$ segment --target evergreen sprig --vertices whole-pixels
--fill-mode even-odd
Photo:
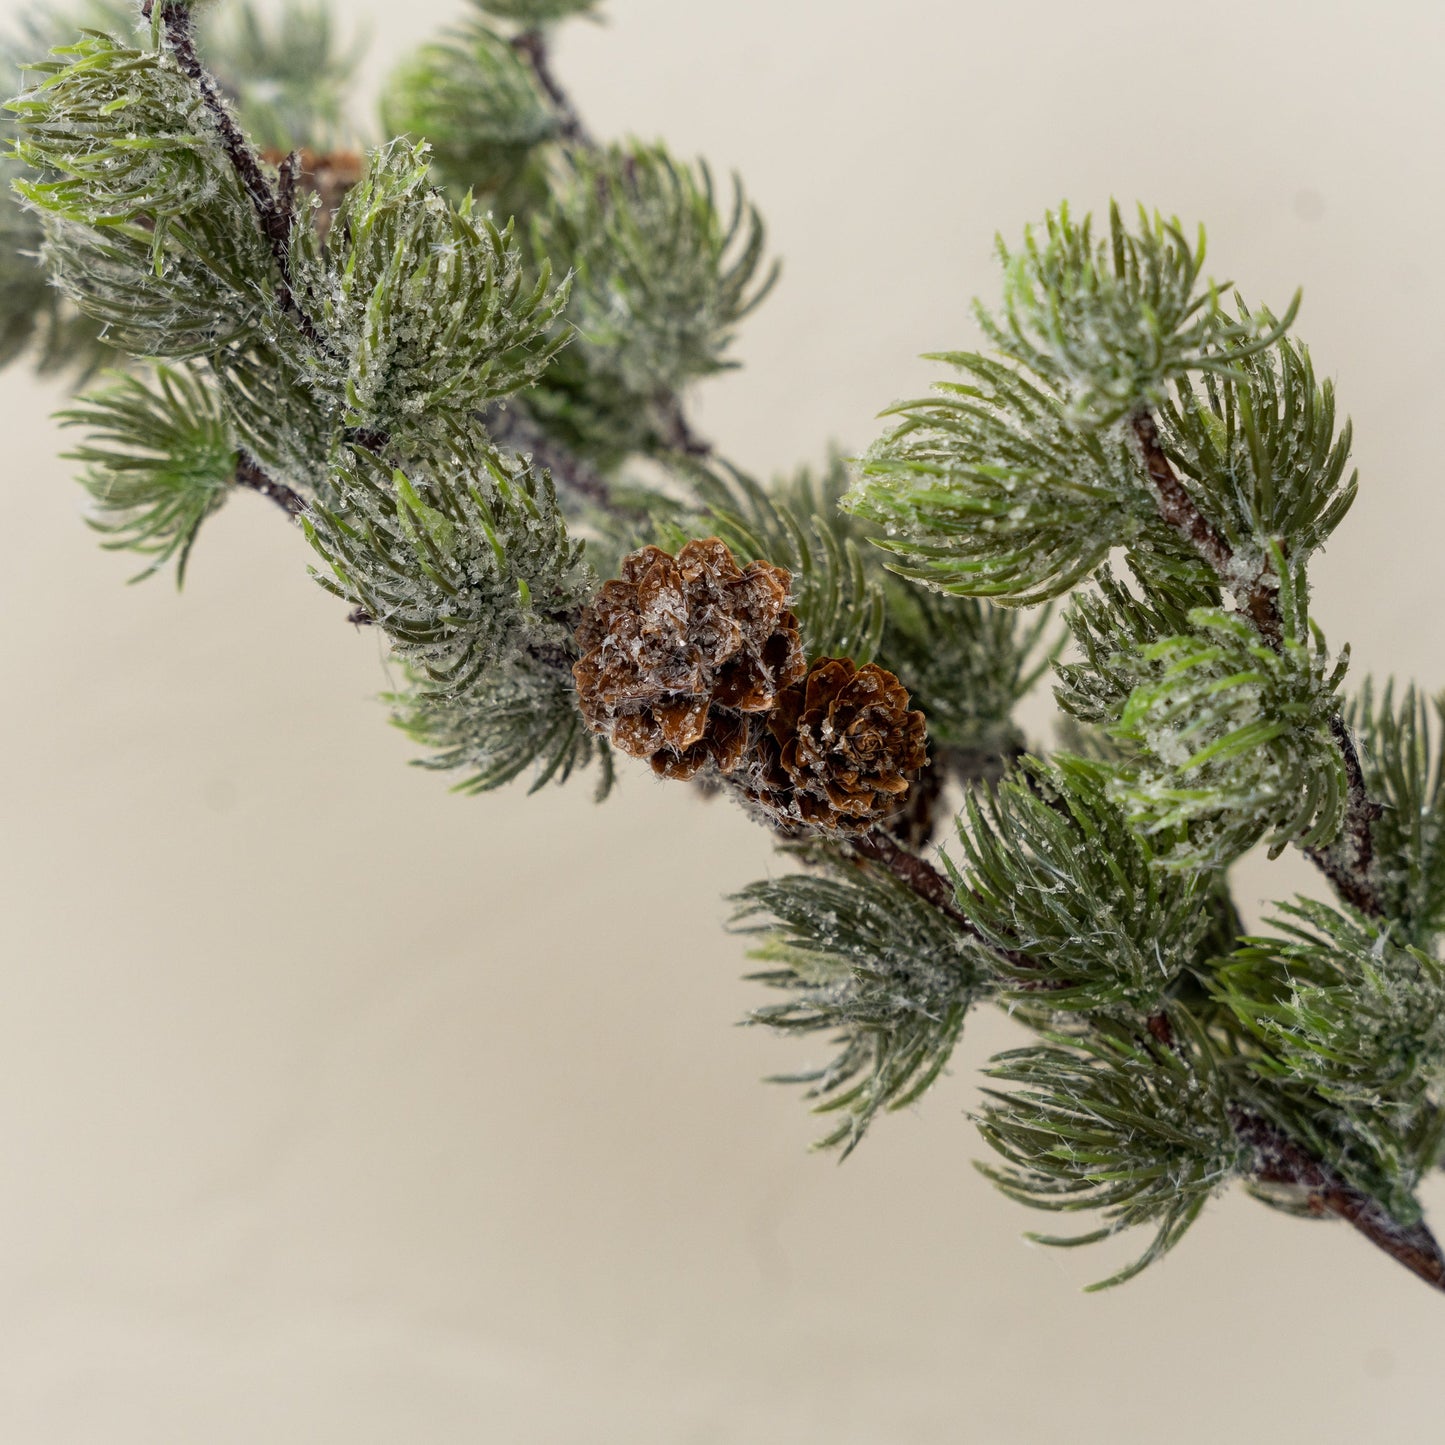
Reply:
[[[470,795],[495,790],[535,769],[529,792],[536,792],[550,783],[563,784],[577,771],[597,761],[599,768],[596,796],[599,802],[609,794],[614,781],[614,770],[608,745],[585,728],[568,674],[538,657],[515,656],[484,671],[466,689],[438,688],[417,677],[409,690],[389,696],[398,726],[416,743],[433,750],[416,764],[430,770],[465,773],[456,790]]]
[[[964,373],[965,381],[938,383],[934,397],[900,404],[884,414],[903,418],[864,458],[861,477],[847,505],[886,531],[879,545],[903,558],[898,573],[946,592],[993,599],[1007,605],[1032,605],[1067,593],[1102,564],[1112,549],[1163,537],[1163,525],[1124,435],[1104,430],[1081,432],[1069,420],[1065,394],[997,361],[971,352],[937,356]]]
[[[15,156],[37,176],[15,181],[17,192],[39,213],[46,234],[42,255],[55,285],[86,315],[104,327],[108,341],[134,355],[186,360],[267,335],[283,325],[268,248],[240,182],[212,135],[204,102],[167,50],[136,49],[100,32],[89,32],[30,68],[40,77],[36,86],[8,105],[19,117]]]
[[[1344,824],[1350,780],[1330,723],[1338,709],[1337,691],[1348,664],[1348,652],[1332,663],[1320,631],[1309,622],[1305,609],[1303,574],[1281,567],[1280,607],[1286,630],[1278,649],[1269,645],[1243,616],[1217,609],[1195,608],[1188,615],[1189,631],[1148,644],[1121,661],[1135,681],[1114,731],[1140,750],[1134,766],[1115,787],[1135,826],[1159,842],[1172,865],[1191,868],[1225,865],[1266,836],[1275,853],[1291,842],[1315,849],[1334,839]]]
[[[1366,790],[1382,809],[1371,830],[1376,862],[1372,873],[1381,891],[1382,913],[1405,941],[1428,951],[1445,927],[1445,718],[1445,695],[1428,699],[1413,687],[1406,688],[1397,703],[1392,683],[1377,698],[1368,681],[1347,711],[1348,723],[1359,731]]]
[[[761,217],[735,180],[730,215],[718,208],[711,172],[704,162],[691,167],[675,161],[662,146],[631,145],[576,153],[574,178],[536,223],[536,249],[576,272],[573,317],[589,369],[645,402],[723,369],[736,326],[761,303],[777,278],[778,264],[760,273],[767,236]]]
[[[1194,488],[1210,520],[1219,527],[1237,559],[1257,558],[1273,545],[1287,546],[1288,561],[1297,568],[1325,541],[1348,512],[1357,492],[1357,473],[1346,474],[1353,435],[1349,420],[1337,425],[1333,383],[1318,381],[1307,349],[1280,335],[1269,349],[1240,356],[1226,348],[1219,353],[1231,363],[1226,371],[1202,369],[1198,376],[1176,381],[1172,398],[1160,403],[1159,414],[1168,453]],[[1246,331],[1252,324],[1272,335],[1279,325],[1266,310],[1255,316],[1241,306],[1239,325]]]
[[[1092,587],[1079,590],[1070,597],[1064,619],[1081,660],[1056,664],[1055,700],[1067,715],[1081,722],[1109,727],[1119,724],[1140,676],[1140,658],[1146,649],[1168,638],[1185,635],[1191,630],[1190,614],[1197,606],[1217,610],[1221,601],[1218,588],[1208,585],[1196,591],[1177,588],[1152,589],[1147,593],[1132,592],[1107,564],[1099,570]]]
[[[1058,1211],[1100,1211],[1106,1221],[1101,1228],[1072,1237],[1030,1235],[1037,1242],[1064,1247],[1097,1242],[1131,1227],[1153,1227],[1154,1239],[1137,1260],[1090,1289],[1108,1288],[1130,1279],[1168,1252],[1194,1223],[1210,1197],[1247,1170],[1248,1157],[1231,1124],[1227,1084],[1205,1032],[1194,1025],[1172,1047],[1104,1023],[1088,1039],[1061,1036],[995,1056],[986,1075],[1013,1088],[985,1090],[990,1102],[976,1118],[982,1136],[1008,1162],[981,1168],[1007,1195],[1033,1208]]]
[[[1177,221],[1139,209],[1136,229],[1127,228],[1118,205],[1110,206],[1108,237],[1095,239],[1090,216],[1076,223],[1067,206],[1046,216],[1041,234],[1027,229],[1022,249],[1011,251],[1000,237],[996,247],[1004,273],[1004,304],[1000,318],[978,303],[975,315],[997,350],[1052,386],[1064,400],[1066,417],[1085,431],[1107,426],[1142,406],[1164,402],[1170,382],[1199,371],[1227,372],[1275,344],[1294,319],[1298,297],[1281,320],[1244,314],[1232,319],[1219,304],[1219,294],[1230,286],[1204,280],[1205,240],[1202,228],[1192,242]]]
[[[1175,983],[1192,966],[1211,921],[1195,878],[1166,870],[1111,795],[1111,770],[1087,759],[1058,754],[1048,766],[1029,758],[994,791],[973,790],[960,823],[961,865],[953,871],[958,907],[994,950],[1011,995],[1018,1003],[1127,1021],[1145,1020],[1159,1012]]]
[[[750,1020],[787,1033],[834,1033],[838,1054],[820,1069],[778,1077],[777,1082],[807,1085],[817,1113],[842,1116],[818,1146],[855,1148],[878,1113],[909,1107],[937,1080],[955,1050],[969,1006],[990,992],[991,980],[982,952],[937,910],[887,874],[871,867],[833,861],[825,874],[796,874],[752,885],[734,897],[736,928],[764,937],[748,956],[772,967],[753,978],[789,995],[786,1001],[756,1010]]]
[[[340,242],[324,249],[313,231],[298,233],[297,294],[304,309],[324,328],[328,343],[315,353],[316,391],[342,401],[341,423],[349,428],[383,435],[400,450],[466,434],[476,410],[537,380],[568,336],[557,324],[567,302],[567,286],[552,287],[550,266],[544,261],[535,280],[529,280],[510,225],[502,232],[468,200],[454,207],[431,187],[425,147],[398,143],[371,153],[365,174],[343,203],[334,226]]]
[[[156,367],[151,385],[136,377],[116,376],[104,387],[57,415],[62,425],[89,428],[88,442],[65,455],[83,465],[82,482],[96,507],[89,523],[106,537],[102,545],[111,550],[132,550],[153,559],[136,580],[152,575],[175,558],[177,586],[183,585],[188,557],[202,523],[225,501],[233,485],[237,459],[236,450],[215,395],[194,374],[168,367]]]
[[[535,160],[536,148],[560,136],[560,124],[525,61],[507,38],[474,14],[439,41],[421,48],[392,74],[382,104],[382,122],[387,132],[425,138],[440,176],[458,189],[497,195],[502,204],[530,198],[516,190]],[[534,187],[530,199],[538,200]]]
[[[327,567],[316,579],[384,630],[401,659],[441,692],[461,695],[489,670],[510,657],[568,660],[577,610],[596,585],[580,544],[569,539],[550,477],[490,449],[446,453],[405,473],[358,449],[339,474],[335,508],[317,503],[303,522],[307,536]]]

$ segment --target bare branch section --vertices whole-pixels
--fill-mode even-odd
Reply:
[[[275,503],[292,518],[300,516],[306,509],[305,498],[285,484],[271,477],[250,454],[242,450],[238,455],[234,479],[237,486],[253,491]]]
[[[1330,728],[1345,766],[1348,785],[1347,811],[1342,838],[1328,849],[1306,848],[1306,856],[1325,874],[1347,902],[1373,918],[1383,917],[1383,902],[1370,876],[1374,857],[1372,826],[1382,809],[1368,795],[1356,746],[1342,717],[1331,717]],[[1239,585],[1234,573],[1235,554],[1225,538],[1202,513],[1165,454],[1153,416],[1139,411],[1130,420],[1146,472],[1157,491],[1161,516],[1181,537],[1190,542],[1231,591]],[[1277,588],[1270,585],[1263,565],[1244,590],[1243,609],[1264,641],[1277,651],[1283,646],[1283,621],[1279,611]]]
[[[1319,1214],[1332,1214],[1343,1219],[1377,1247],[1436,1290],[1445,1291],[1445,1255],[1430,1229],[1422,1223],[1404,1227],[1388,1215],[1378,1202],[1343,1182],[1334,1172],[1261,1117],[1238,1109],[1231,1111],[1231,1121],[1240,1140],[1256,1152],[1255,1177],[1264,1182],[1301,1187],[1308,1191],[1309,1208]]]
[[[179,0],[163,0],[161,15],[167,41],[181,71],[192,81],[218,131],[224,151],[253,208],[278,270],[278,298],[283,309],[294,317],[308,341],[317,346],[323,344],[319,329],[295,301],[290,265],[290,245],[296,212],[284,193],[294,192],[294,185],[287,182],[291,167],[283,167],[283,191],[273,188],[258,158],[229,110],[217,82],[202,65],[195,46],[189,3]],[[150,19],[155,0],[145,0],[143,14]]]
[[[527,60],[539,84],[557,112],[561,136],[572,143],[588,149],[596,149],[597,145],[573,103],[552,72],[546,38],[541,29],[533,27],[517,35],[511,42],[515,50]]]

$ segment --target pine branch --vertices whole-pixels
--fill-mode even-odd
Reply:
[[[322,337],[313,319],[298,304],[294,295],[290,256],[292,232],[296,217],[294,206],[285,203],[266,177],[260,160],[228,109],[218,84],[202,64],[196,51],[189,0],[163,0],[161,16],[169,46],[180,68],[195,87],[220,135],[222,146],[252,207],[271,251],[279,277],[277,293],[282,308],[294,317],[303,333],[313,345],[322,346]],[[143,13],[148,20],[152,16],[154,0],[144,0]]]
[[[1235,575],[1235,554],[1224,537],[1202,513],[1175,472],[1161,444],[1155,419],[1148,411],[1138,411],[1131,418],[1131,427],[1140,447],[1146,471],[1159,494],[1159,509],[1165,521],[1195,548],[1225,584],[1237,589],[1242,583]],[[1282,645],[1284,631],[1276,587],[1268,585],[1268,563],[1262,562],[1256,572],[1243,583],[1245,611],[1262,637],[1277,651]]]
[[[1256,1152],[1255,1177],[1262,1182],[1294,1186],[1308,1190],[1308,1208],[1315,1214],[1333,1214],[1345,1220],[1364,1237],[1434,1289],[1445,1292],[1445,1253],[1427,1226],[1421,1222],[1407,1227],[1392,1219],[1376,1200],[1343,1182],[1333,1171],[1265,1120],[1243,1109],[1231,1107],[1230,1118],[1240,1139]]]
[[[1136,411],[1130,421],[1148,475],[1157,490],[1161,515],[1207,562],[1225,586],[1243,590],[1244,613],[1268,645],[1277,651],[1283,647],[1284,626],[1279,606],[1278,587],[1269,583],[1266,562],[1242,582],[1236,575],[1236,554],[1218,529],[1204,516],[1176,473],[1163,448],[1153,416],[1148,411]],[[1330,848],[1308,847],[1304,853],[1330,880],[1344,899],[1373,918],[1383,917],[1384,905],[1370,874],[1373,861],[1372,823],[1381,813],[1380,805],[1369,798],[1355,743],[1341,715],[1334,714],[1329,725],[1345,767],[1348,789],[1342,848],[1338,842]]]

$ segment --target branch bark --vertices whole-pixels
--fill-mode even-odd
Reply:
[[[301,495],[285,484],[271,477],[250,454],[243,450],[238,453],[234,479],[236,485],[255,492],[269,499],[293,518],[300,516],[306,509],[306,501]]]
[[[1264,1182],[1301,1187],[1307,1191],[1310,1210],[1320,1214],[1332,1214],[1346,1221],[1369,1241],[1431,1287],[1445,1293],[1445,1253],[1425,1223],[1406,1226],[1393,1219],[1377,1201],[1341,1180],[1333,1171],[1266,1120],[1243,1109],[1231,1109],[1231,1122],[1239,1139],[1255,1152],[1255,1177]]]

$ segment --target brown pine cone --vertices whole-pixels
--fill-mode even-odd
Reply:
[[[741,569],[726,544],[715,538],[687,543],[675,558],[656,547],[646,547],[622,560],[621,578],[607,582],[586,610],[576,633],[583,656],[573,669],[583,713],[588,725],[630,756],[648,759],[657,774],[674,778],[690,778],[710,762],[726,774],[738,766],[750,741],[746,715],[768,711],[783,690],[807,672],[795,616],[787,609],[791,574],[765,561]]]
[[[909,709],[909,695],[896,676],[873,663],[858,669],[850,660],[820,659],[812,665],[804,681],[782,692],[774,709],[755,728],[752,767],[738,782],[747,795],[780,824],[805,824],[830,831],[863,832],[897,812],[905,801],[912,780],[927,764],[926,724],[922,712]]]

